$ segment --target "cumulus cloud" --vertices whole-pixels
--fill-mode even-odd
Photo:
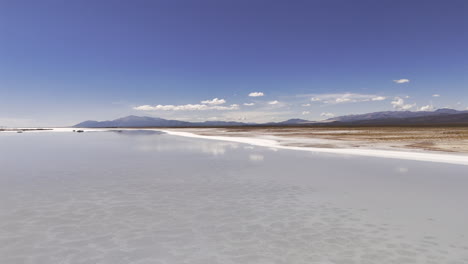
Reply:
[[[326,112],[322,113],[321,112],[320,116],[325,117],[326,117],[330,118],[336,116],[332,113]]]
[[[440,97],[440,95],[438,94],[433,94],[432,97]]]
[[[394,80],[392,81],[398,84],[401,84],[410,82],[410,80],[408,79],[399,79],[398,80]]]
[[[222,99],[215,98],[211,100],[207,100],[201,101],[202,104],[217,105],[223,104],[227,102],[223,99]]]
[[[395,97],[394,99],[395,100],[390,103],[392,104],[394,108],[400,108],[404,105],[404,101],[403,99],[399,97]]]
[[[254,103],[244,103],[243,105],[248,106],[252,106],[256,104]]]
[[[307,107],[312,105],[311,104],[302,104],[303,107]]]
[[[320,101],[323,99],[316,97],[312,97],[310,100],[313,102]]]
[[[370,99],[373,101],[381,101],[386,100],[386,97],[382,96],[378,96]]]
[[[134,110],[147,111],[159,111],[157,110],[164,111],[194,111],[217,110],[235,110],[239,109],[239,105],[235,104],[233,104],[229,106],[209,105],[205,104],[187,104],[185,105],[154,105],[156,106],[146,105],[138,106],[133,108]]]
[[[279,101],[275,100],[273,101],[268,102],[268,104],[273,105],[275,105],[279,103]]]
[[[302,115],[307,115],[311,113],[308,111],[304,111],[303,110]]]
[[[433,111],[434,109],[435,108],[431,105],[425,105],[427,106],[423,106],[419,108],[418,107],[418,111]]]
[[[392,100],[391,103],[395,109],[400,110],[408,110],[414,107],[416,105],[414,104],[405,104],[405,100],[399,97],[395,97],[393,102]]]
[[[247,96],[254,97],[259,97],[264,96],[264,93],[262,92],[252,92]]]

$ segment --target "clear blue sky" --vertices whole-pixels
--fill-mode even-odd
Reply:
[[[0,0],[0,126],[70,125],[88,119],[106,120],[132,114],[198,121],[212,119],[258,121],[281,120],[296,117],[313,120],[323,119],[329,116],[385,110],[419,110],[447,107],[462,109],[468,108],[468,1],[464,0],[378,0],[361,1],[337,0],[281,1],[239,0],[188,1],[168,0],[98,1]],[[253,92],[262,92],[263,96],[248,96]]]

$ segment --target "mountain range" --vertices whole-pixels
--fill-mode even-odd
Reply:
[[[440,109],[433,111],[419,111],[415,112],[409,111],[388,111],[368,113],[364,114],[352,115],[348,115],[331,118],[326,121],[331,121],[348,122],[365,120],[384,119],[399,119],[419,117],[430,116],[442,116],[454,114],[468,113],[468,111],[460,111],[452,109],[442,108],[444,109]]]
[[[312,121],[301,119],[290,119],[282,122],[258,123],[248,123],[229,121],[215,121],[193,122],[174,120],[170,120],[154,117],[129,116],[109,121],[96,121],[90,120],[77,124],[72,127],[90,128],[127,127],[224,127],[247,126],[326,126],[349,125],[418,125],[445,124],[464,124],[468,125],[468,111],[460,111],[452,109],[439,109],[435,111],[420,111],[416,112],[408,111],[386,111],[355,115],[348,115],[331,118],[323,121]]]
[[[120,118],[110,121],[95,121],[91,120],[85,121],[74,126],[74,127],[91,128],[114,127],[195,127],[229,126],[239,126],[248,125],[247,123],[228,121],[215,121],[195,122],[191,122],[175,120],[170,120],[154,117],[145,117],[135,116],[131,115],[126,117]]]

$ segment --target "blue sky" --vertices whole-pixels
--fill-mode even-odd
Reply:
[[[411,0],[400,1],[392,0],[369,1],[327,0],[292,1],[255,0],[129,1],[48,1],[0,0],[0,126],[45,126],[70,125],[87,119],[106,120],[132,114],[197,121],[210,120],[241,120],[249,122],[277,121],[292,118],[318,120],[333,116],[387,110],[427,110],[445,107],[464,109],[468,108],[468,0],[425,1]],[[261,96],[248,96],[256,92]]]

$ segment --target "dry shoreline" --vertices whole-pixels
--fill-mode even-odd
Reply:
[[[444,152],[468,154],[468,127],[354,127],[338,128],[328,127],[324,128],[288,127],[271,127],[267,128],[247,127],[237,127],[235,128],[171,128],[170,131],[183,131],[205,136],[242,137],[251,137],[271,139],[278,141],[281,145],[288,146],[322,148],[342,148],[353,149],[366,148],[388,150],[395,150],[440,152]]]

